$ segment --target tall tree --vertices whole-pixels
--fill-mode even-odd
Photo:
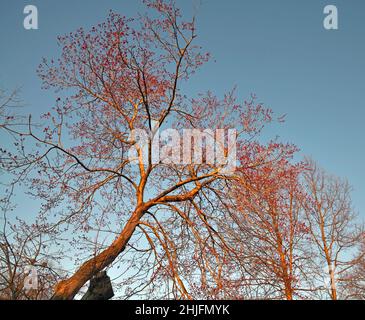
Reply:
[[[361,300],[365,300],[365,235],[363,233],[358,252],[352,262],[352,266],[341,276],[340,289],[340,298],[342,299]]]
[[[309,197],[306,207],[306,213],[310,231],[314,245],[319,256],[319,264],[323,266],[320,271],[326,270],[329,284],[329,292],[331,299],[337,300],[338,296],[338,280],[347,269],[352,266],[353,262],[349,257],[352,251],[358,244],[362,234],[361,227],[356,225],[356,216],[353,209],[351,201],[351,188],[348,182],[327,173],[322,169],[318,167],[314,161],[309,160],[309,169],[305,175],[305,181],[307,190]]]
[[[17,300],[34,300],[49,299],[53,293],[53,286],[62,278],[63,274],[59,267],[59,263],[63,256],[63,252],[54,246],[54,233],[46,230],[44,224],[37,222],[30,224],[18,218],[14,218],[11,214],[14,208],[11,201],[14,194],[14,185],[11,185],[6,191],[6,195],[0,199],[0,210],[1,214],[0,219],[1,224],[0,237],[0,299]]]
[[[75,32],[57,39],[63,51],[57,60],[44,59],[38,70],[45,89],[54,88],[59,94],[53,110],[43,115],[42,120],[48,124],[34,124],[31,116],[26,130],[19,130],[21,155],[8,168],[22,168],[30,177],[32,194],[45,201],[43,208],[45,214],[53,213],[59,220],[56,224],[74,225],[74,234],[91,233],[98,243],[71,277],[56,286],[54,299],[73,299],[83,285],[122,256],[128,246],[140,251],[135,245],[149,244],[148,253],[153,252],[161,268],[161,251],[168,264],[167,275],[172,280],[179,297],[190,298],[190,294],[179,274],[177,247],[179,236],[176,229],[180,218],[201,245],[205,240],[198,232],[207,233],[224,247],[220,232],[214,232],[214,219],[209,219],[202,210],[209,204],[208,191],[216,196],[235,175],[226,168],[237,160],[243,168],[260,168],[263,163],[276,163],[278,154],[289,146],[271,142],[267,148],[255,141],[264,125],[272,121],[272,111],[253,100],[237,103],[233,90],[221,100],[209,92],[194,99],[187,98],[181,86],[210,57],[194,44],[196,36],[195,18],[187,22],[182,21],[180,11],[173,2],[157,1],[145,1],[150,13],[131,20],[112,12],[106,21],[94,27],[87,33],[82,27]],[[175,147],[182,143],[171,130],[154,143],[160,131],[167,127],[174,128],[182,135],[186,129],[206,130],[204,141],[184,145],[184,153]],[[214,133],[214,129],[237,129],[236,135],[226,143],[221,130]],[[142,131],[149,133],[144,145],[139,136]],[[195,154],[195,145],[206,147],[203,152]],[[99,240],[104,227],[109,229],[106,238]],[[191,215],[200,222],[200,227],[197,231]],[[237,159],[232,158],[233,150],[237,146]],[[160,152],[159,161],[155,161],[156,149]],[[191,148],[197,161],[191,161]],[[162,251],[156,250],[156,243],[162,247]],[[188,216],[186,206],[192,206]],[[211,137],[219,143],[210,143]]]
[[[260,298],[283,298],[289,300],[303,296],[310,287],[307,274],[310,263],[310,255],[307,249],[308,228],[303,210],[303,201],[306,195],[300,182],[300,177],[305,168],[301,163],[294,165],[289,162],[288,158],[282,158],[276,165],[266,164],[261,170],[241,170],[241,177],[233,191],[235,202],[233,208],[237,211],[235,217],[237,224],[236,233],[237,249],[240,253],[244,270],[241,285],[246,286],[256,287]]]

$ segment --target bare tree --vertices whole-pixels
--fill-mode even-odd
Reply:
[[[241,266],[244,270],[241,285],[251,287],[252,292],[258,292],[258,298],[270,298],[291,300],[295,298],[303,298],[310,289],[310,276],[308,272],[310,264],[310,253],[308,249],[308,228],[303,210],[303,200],[305,194],[299,180],[304,168],[303,164],[292,165],[288,161],[282,160],[279,166],[266,165],[263,169],[258,172],[254,170],[250,172],[244,171],[233,192],[236,205],[232,206],[236,210],[235,219],[238,227],[230,230],[236,233],[236,247],[242,258]]]
[[[37,223],[29,224],[18,218],[11,217],[12,208],[11,199],[13,195],[14,185],[7,190],[8,194],[0,200],[1,219],[0,242],[0,298],[14,300],[32,300],[49,299],[53,293],[53,287],[58,280],[62,279],[62,273],[58,267],[59,262],[62,257],[62,252],[56,250],[52,234],[43,230],[44,226]]]
[[[13,212],[16,207],[12,201],[15,196],[15,190],[24,177],[21,169],[14,178],[8,164],[13,163],[21,167],[21,160],[17,155],[24,155],[24,150],[21,146],[21,138],[17,131],[26,124],[25,118],[20,115],[19,109],[21,105],[19,97],[19,90],[15,90],[8,94],[5,90],[0,90],[0,135],[3,143],[0,147],[0,170],[1,177],[0,190],[1,194],[0,203],[1,214],[0,221],[0,299],[20,300],[25,299],[49,299],[52,295],[54,284],[61,279],[60,271],[57,266],[58,262],[62,255],[55,247],[55,231],[47,230],[47,226],[40,220],[26,217],[34,223],[28,223],[24,220],[14,216]],[[16,152],[17,148],[21,152]]]
[[[356,216],[352,207],[351,198],[351,188],[348,182],[328,174],[324,170],[319,168],[312,160],[308,161],[310,169],[305,173],[305,181],[308,194],[309,195],[306,207],[306,213],[310,231],[314,245],[319,258],[320,272],[326,269],[327,273],[327,277],[329,284],[330,298],[334,300],[338,299],[338,282],[346,271],[354,266],[354,260],[350,259],[348,256],[358,243],[362,233],[361,228],[356,225]]]
[[[276,158],[259,149],[260,145],[254,140],[264,125],[272,121],[273,112],[254,99],[239,104],[232,91],[220,99],[210,92],[191,100],[186,96],[181,85],[209,58],[195,43],[197,37],[195,18],[183,22],[180,11],[172,1],[144,1],[151,13],[133,20],[111,12],[107,20],[87,32],[81,28],[76,32],[58,38],[62,51],[60,59],[44,59],[38,71],[45,89],[53,88],[65,94],[56,99],[55,108],[43,115],[42,120],[48,124],[35,125],[31,116],[25,129],[18,130],[20,154],[12,158],[7,170],[17,170],[28,176],[32,194],[44,202],[44,216],[54,214],[60,222],[74,228],[73,235],[83,237],[83,243],[74,238],[75,249],[84,250],[85,256],[77,254],[80,264],[74,274],[56,286],[54,299],[73,299],[85,283],[123,257],[128,261],[127,250],[145,254],[147,263],[139,274],[147,271],[153,279],[165,279],[177,298],[192,298],[182,276],[177,251],[183,239],[176,228],[183,222],[195,239],[204,243],[208,234],[211,248],[214,239],[224,247],[220,234],[214,231],[214,220],[204,216],[204,209],[209,201],[205,195],[223,188],[234,177],[225,170],[232,145],[239,144],[238,158],[258,168],[264,162],[275,162]],[[182,152],[173,148],[182,146],[181,140],[163,146],[163,139],[158,140],[157,148],[162,150],[159,161],[154,161],[155,151],[154,138],[165,127],[174,128],[183,134],[184,129],[208,130],[208,141],[212,135],[210,129],[237,130],[234,142],[222,143],[218,133],[213,132],[214,138],[220,141],[215,147],[221,151],[222,160],[210,161],[208,151],[201,152],[204,161],[179,161]],[[136,129],[150,133],[144,149],[136,136]],[[272,144],[271,149],[285,149],[284,145]],[[252,156],[247,146],[258,149]],[[210,142],[202,142],[204,146],[212,147]],[[132,158],[128,154],[132,148],[135,152]],[[93,244],[97,233],[98,245]],[[197,230],[194,220],[200,222]],[[151,253],[155,259],[148,258]]]
[[[352,262],[354,266],[347,271],[343,273],[341,277],[341,281],[339,285],[341,290],[340,291],[340,299],[361,300],[365,300],[365,233],[362,236],[360,247]]]

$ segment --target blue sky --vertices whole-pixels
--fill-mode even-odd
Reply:
[[[365,101],[365,1],[360,0],[196,0],[181,0],[177,3],[190,15],[196,7],[198,18],[198,40],[206,50],[212,53],[213,59],[192,79],[187,88],[192,94],[209,89],[218,94],[222,94],[236,85],[240,98],[249,97],[250,93],[255,93],[261,102],[270,107],[279,115],[287,113],[286,124],[269,129],[265,133],[272,136],[278,134],[282,140],[298,144],[302,154],[313,157],[322,166],[334,174],[347,178],[354,187],[353,199],[356,209],[365,218],[364,182],[365,178],[364,164],[365,150],[364,133]],[[68,33],[81,26],[88,27],[103,21],[110,8],[127,16],[133,15],[144,6],[137,0],[62,0],[0,0],[0,87],[7,88],[22,87],[21,97],[30,113],[42,113],[54,104],[55,96],[52,92],[43,91],[35,71],[42,57],[56,57],[60,53],[55,40],[58,35]],[[323,29],[323,8],[329,4],[337,5],[339,13],[339,31],[330,31]],[[26,31],[23,27],[23,7],[28,4],[36,5],[39,12],[39,30]],[[23,206],[32,207],[27,201]]]

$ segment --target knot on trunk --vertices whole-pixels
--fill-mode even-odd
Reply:
[[[93,278],[91,278],[88,290],[82,298],[82,300],[107,300],[111,299],[114,295],[114,294],[110,278],[107,274],[106,271],[101,271],[96,274]]]

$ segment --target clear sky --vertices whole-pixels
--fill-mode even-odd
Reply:
[[[255,93],[260,100],[279,114],[287,114],[285,125],[271,129],[267,133],[280,136],[281,140],[294,143],[300,147],[302,154],[311,156],[330,172],[349,179],[355,190],[353,196],[355,208],[365,217],[364,181],[365,177],[364,165],[365,149],[364,135],[365,101],[365,0],[179,0],[178,4],[190,15],[197,7],[199,43],[215,57],[191,80],[188,89],[193,93],[209,90],[221,94],[237,85],[240,97],[249,97],[249,93]],[[128,16],[133,15],[142,7],[140,1],[132,0],[26,0],[0,0],[0,86],[9,90],[15,87],[22,87],[21,97],[31,113],[42,113],[53,105],[56,96],[50,91],[42,91],[35,71],[42,57],[58,57],[59,51],[56,41],[57,35],[68,33],[81,26],[88,27],[103,21],[111,9]],[[39,12],[39,30],[26,31],[23,27],[23,10],[26,4],[36,5]],[[339,13],[339,30],[329,31],[323,28],[323,8],[329,4],[337,5]],[[30,208],[29,202],[21,204]]]

